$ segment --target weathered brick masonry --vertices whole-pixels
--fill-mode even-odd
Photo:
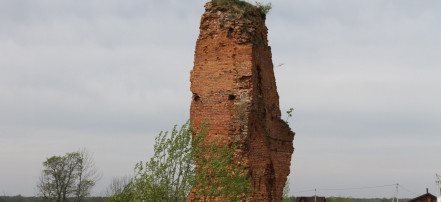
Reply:
[[[239,136],[240,142],[239,148],[237,152],[238,160],[247,164],[254,191],[249,201],[281,201],[283,188],[290,171],[290,164],[293,151],[293,142],[294,134],[286,123],[281,120],[281,114],[279,106],[279,98],[274,76],[271,52],[267,39],[267,29],[265,25],[265,15],[261,14],[257,9],[243,12],[236,8],[219,6],[210,2],[205,5],[206,10],[201,19],[200,34],[196,44],[194,67],[191,73],[191,90],[193,94],[191,106],[191,120],[196,126],[200,125],[204,120],[209,129],[208,140],[223,137],[226,141],[231,142]]]

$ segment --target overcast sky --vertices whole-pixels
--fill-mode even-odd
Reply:
[[[102,193],[113,177],[132,174],[136,162],[148,159],[153,149],[154,137],[162,130],[170,130],[174,124],[182,124],[188,119],[191,96],[189,77],[193,64],[195,43],[199,32],[200,17],[204,10],[204,0],[91,0],[87,1],[19,0],[0,0],[0,193],[7,195],[33,195],[45,159],[53,155],[61,155],[83,148],[94,154],[96,164],[103,177],[94,190],[95,195]],[[288,122],[296,133],[294,144],[295,149],[289,178],[292,195],[314,195],[304,190],[318,189],[318,196],[393,197],[395,186],[367,189],[345,189],[350,188],[400,184],[399,196],[412,198],[425,192],[427,186],[432,194],[437,194],[434,179],[435,173],[441,173],[440,149],[441,145],[441,0],[418,1],[412,0],[271,0],[273,7],[267,17],[267,23],[274,64],[285,64],[275,69],[282,114],[291,107],[296,108]]]

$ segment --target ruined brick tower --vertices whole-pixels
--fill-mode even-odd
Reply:
[[[249,201],[281,201],[283,188],[290,171],[290,164],[293,151],[293,142],[294,134],[286,123],[282,120],[279,105],[279,97],[277,92],[270,49],[267,39],[267,29],[265,25],[265,15],[256,7],[249,5],[245,8],[237,5],[220,5],[210,2],[205,5],[206,12],[201,17],[200,34],[196,44],[194,67],[191,73],[191,90],[193,94],[190,119],[196,126],[201,125],[204,120],[209,129],[208,139],[215,139],[221,137],[230,142],[239,137],[239,149],[236,153],[242,163],[246,163],[254,190]]]

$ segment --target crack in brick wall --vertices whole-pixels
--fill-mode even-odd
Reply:
[[[291,157],[294,149],[293,144],[294,134],[286,123],[282,120],[279,105],[279,101],[273,68],[271,50],[268,45],[265,18],[258,10],[253,10],[243,13],[231,8],[218,6],[210,2],[205,5],[206,10],[201,19],[200,34],[196,44],[194,67],[191,73],[191,90],[193,94],[190,112],[190,118],[195,126],[200,126],[204,120],[209,129],[206,141],[211,141],[218,138],[224,138],[226,144],[239,138],[239,145],[236,155],[236,160],[246,164],[251,178],[251,183],[254,190],[248,201],[281,201],[284,186],[290,171]]]

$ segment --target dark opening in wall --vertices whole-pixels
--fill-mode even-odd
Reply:
[[[193,96],[193,101],[197,102],[200,101],[200,96],[198,94],[194,93]]]
[[[235,95],[231,94],[228,96],[228,100],[233,100],[237,97]]]
[[[261,95],[262,97],[263,92],[262,91],[262,81],[261,68],[258,64],[256,67],[257,73],[257,89],[260,97]]]

